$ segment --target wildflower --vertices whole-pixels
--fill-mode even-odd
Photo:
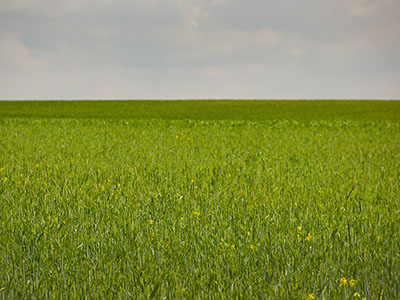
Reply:
[[[354,287],[356,284],[356,280],[352,279],[349,281],[349,283],[350,287]]]
[[[358,298],[360,298],[361,297],[359,293],[357,292],[356,291],[353,295],[353,297]]]
[[[151,219],[149,221],[150,226],[151,225],[155,222]]]
[[[121,184],[119,183],[116,185],[119,187],[121,187]]]
[[[191,183],[194,183],[194,179],[193,180],[192,178]]]
[[[364,297],[362,297],[362,300],[368,300]]]
[[[193,215],[197,215],[199,217],[200,216],[200,212],[198,211],[193,211]]]
[[[39,168],[39,164],[37,164],[36,163],[35,168]]]
[[[4,177],[4,182],[7,182],[8,180],[8,178],[6,177]]]
[[[181,215],[180,220],[183,221],[184,219],[183,215],[182,217]]]
[[[380,242],[382,238],[381,236],[377,236],[377,241]]]
[[[55,217],[54,219],[55,223],[58,223],[58,217]]]
[[[0,172],[4,171],[4,168],[0,168]]]
[[[310,241],[311,240],[311,236],[309,232],[307,236],[305,239],[306,241]]]
[[[235,250],[235,245],[233,243],[231,246],[232,251],[233,250]]]
[[[176,139],[180,138],[178,137],[180,136],[176,135]]]
[[[228,174],[228,177],[231,177],[231,174]]]
[[[346,286],[347,284],[347,279],[344,277],[343,276],[340,280],[340,285],[338,286]]]
[[[252,244],[251,243],[249,247],[252,251],[254,249],[254,245]]]
[[[221,237],[221,242],[224,243],[224,239],[222,238]]]
[[[247,236],[251,236],[251,234],[249,230],[247,233]]]
[[[300,233],[302,230],[302,226],[298,226],[297,229]]]
[[[307,300],[314,300],[315,298],[313,294],[314,293],[312,293],[308,295]]]
[[[101,191],[104,191],[105,189],[104,185],[101,186]]]

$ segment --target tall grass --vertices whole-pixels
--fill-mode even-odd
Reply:
[[[4,298],[149,298],[188,299],[205,298],[228,299],[236,298],[285,299],[356,299],[397,299],[400,295],[400,124],[388,122],[326,121],[302,122],[288,121],[122,120],[68,119],[29,119],[0,119],[0,295]]]

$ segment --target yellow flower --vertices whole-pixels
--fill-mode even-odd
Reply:
[[[381,236],[378,236],[377,239],[378,242],[380,242],[382,238]]]
[[[307,300],[314,300],[315,298],[313,294],[314,293],[312,293],[308,295]]]
[[[235,245],[233,243],[231,246],[232,251],[233,250],[235,250]]]
[[[180,138],[178,137],[180,136],[176,135],[176,139]]]
[[[350,287],[354,287],[356,284],[356,280],[352,279],[349,281],[349,283]]]
[[[151,219],[149,221],[150,226],[151,225],[155,222]]]
[[[247,233],[247,236],[251,236],[251,234],[249,230]]]
[[[184,219],[183,215],[182,217],[181,215],[180,220],[183,221]]]
[[[101,186],[101,191],[104,191],[105,189],[104,185]]]
[[[8,180],[8,178],[6,177],[4,177],[4,182],[7,182]]]
[[[360,298],[361,297],[359,293],[357,292],[356,291],[353,295],[353,297],[358,298]]]
[[[121,187],[121,184],[119,183],[116,185],[119,187]]]
[[[35,168],[39,168],[39,164],[37,164],[36,163]]]
[[[302,231],[302,226],[298,226],[297,229],[299,232]]]
[[[224,243],[224,239],[222,238],[221,237],[221,242]]]
[[[306,241],[310,241],[311,240],[311,236],[309,232],[307,236],[305,239]]]
[[[228,174],[228,177],[231,177],[231,174]]]
[[[343,276],[340,280],[340,285],[338,286],[346,286],[347,284],[347,279],[344,277]]]
[[[252,244],[250,244],[249,248],[253,250],[254,249],[254,245]]]
[[[0,168],[0,172],[4,171],[4,168]]]
[[[362,297],[362,300],[368,300],[364,297]]]
[[[193,215],[195,215],[200,216],[200,212],[196,211],[193,211]]]

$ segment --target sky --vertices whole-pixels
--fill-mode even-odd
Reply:
[[[400,0],[164,0],[0,0],[0,99],[253,99],[400,99]]]

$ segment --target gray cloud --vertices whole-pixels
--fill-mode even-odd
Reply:
[[[0,4],[0,98],[6,99],[159,98],[167,99],[180,98],[400,98],[400,40],[400,3],[396,0],[305,0],[300,2],[293,0],[277,1],[255,0],[248,1],[234,0],[69,0],[4,0]]]

